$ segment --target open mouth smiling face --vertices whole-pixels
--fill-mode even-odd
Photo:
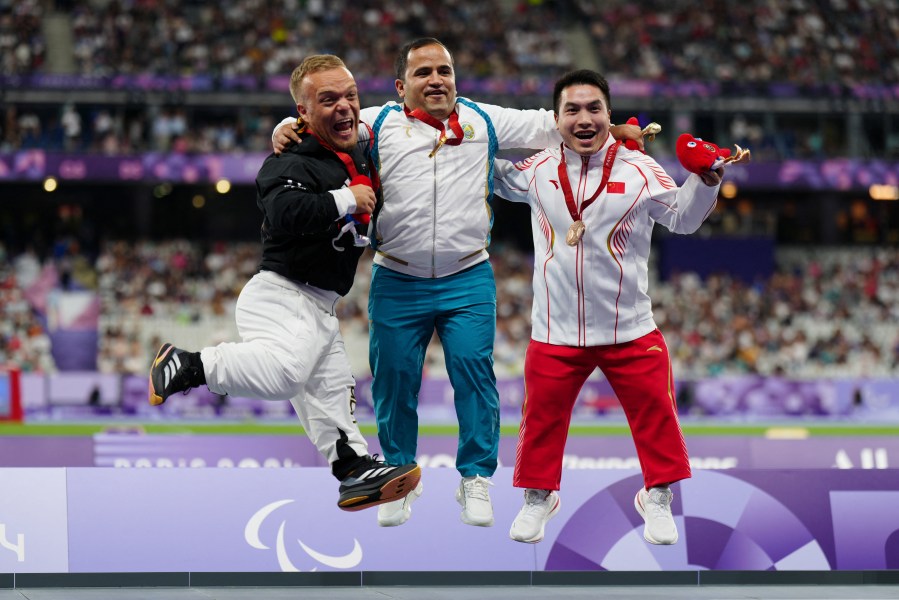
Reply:
[[[582,155],[586,156],[596,153],[605,143],[609,135],[610,121],[610,113],[604,94],[599,88],[585,84],[576,84],[564,89],[561,94],[559,104],[559,113],[557,117],[557,126],[567,146]]]
[[[311,129],[327,144],[342,151],[350,149],[357,143],[360,106],[356,84],[350,72],[344,68],[339,68],[312,73],[303,81],[305,104],[297,107]]]
[[[355,118],[341,118],[334,123],[333,130],[336,137],[345,141],[355,143],[354,139],[357,128],[357,124]]]

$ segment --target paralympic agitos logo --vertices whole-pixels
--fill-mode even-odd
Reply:
[[[317,551],[306,545],[301,539],[296,538],[295,542],[305,553],[309,557],[320,565],[336,569],[350,569],[359,565],[363,557],[363,550],[357,539],[353,538],[353,546],[349,553],[344,555],[328,555]],[[251,547],[261,550],[268,550],[272,548],[261,540],[260,535],[264,523],[279,509],[293,502],[290,498],[272,502],[261,508],[250,518],[245,527],[244,536],[246,541]],[[291,559],[289,547],[293,547],[294,541],[285,540],[286,519],[281,519],[277,532],[274,547],[279,568],[283,572],[298,572],[302,570],[295,565]],[[316,571],[319,566],[315,566],[307,571]]]

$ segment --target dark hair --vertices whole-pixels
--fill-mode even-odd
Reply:
[[[397,79],[404,81],[408,62],[408,56],[411,51],[424,47],[432,45],[438,45],[444,48],[450,56],[451,61],[453,61],[452,53],[446,47],[444,44],[435,38],[426,37],[414,40],[404,45],[399,51],[396,57],[394,65]]]
[[[556,112],[560,109],[559,104],[562,91],[570,86],[582,84],[594,86],[598,88],[604,95],[607,105],[606,109],[611,109],[611,101],[608,82],[600,73],[591,70],[583,69],[568,72],[555,82],[553,93],[553,107]]]

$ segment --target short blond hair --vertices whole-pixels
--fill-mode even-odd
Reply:
[[[318,72],[346,67],[345,63],[336,55],[324,54],[308,56],[300,65],[293,70],[290,80],[290,92],[296,104],[300,104],[300,91],[303,79],[308,75]]]

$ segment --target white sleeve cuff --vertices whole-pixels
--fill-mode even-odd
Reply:
[[[334,198],[337,209],[340,217],[355,213],[357,208],[356,206],[355,197],[352,192],[348,187],[346,187],[336,190],[331,190],[330,192]]]
[[[277,124],[274,129],[271,136],[272,141],[274,144],[274,139],[277,132],[283,125],[292,123],[296,122],[296,117],[287,117]]]

